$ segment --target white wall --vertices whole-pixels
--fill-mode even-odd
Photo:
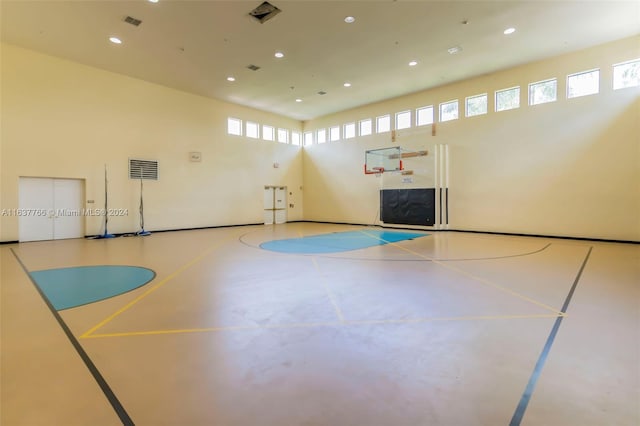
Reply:
[[[227,117],[232,116],[288,129],[301,130],[299,121],[186,93],[5,44],[1,48],[2,65],[1,122],[1,190],[0,209],[18,208],[18,180],[20,176],[58,177],[86,179],[86,200],[96,200],[89,207],[102,207],[104,202],[104,164],[109,170],[109,207],[129,209],[129,216],[109,218],[109,231],[117,233],[137,231],[138,227],[139,181],[128,180],[128,157],[159,160],[159,181],[145,181],[145,227],[151,230],[174,229],[262,222],[264,185],[286,185],[293,195],[289,197],[296,207],[289,209],[289,220],[303,219],[302,193],[302,151],[300,147],[227,135]],[[3,215],[0,241],[18,240],[18,217]],[[102,233],[102,217],[86,217],[86,234]],[[189,162],[188,155],[192,151],[202,152],[202,163]],[[273,162],[279,162],[279,168],[273,168]]]
[[[449,144],[451,148],[450,222],[452,229],[628,240],[640,241],[640,87],[612,91],[612,64],[640,57],[640,37],[634,37],[582,51],[339,113],[305,123],[305,131],[332,126],[423,106],[459,99],[462,118],[436,125],[436,136],[431,136],[431,128],[414,128],[399,132],[396,143],[391,142],[389,133],[362,137],[304,148],[305,219],[369,224],[374,222],[379,204],[378,189],[385,184],[378,178],[363,175],[364,150],[398,145],[410,150],[427,148],[432,152],[434,144]],[[600,94],[566,100],[566,75],[595,68],[601,68]],[[555,103],[527,106],[527,83],[558,77],[558,99]],[[494,113],[493,91],[517,85],[521,86],[521,108],[514,110]],[[464,98],[481,93],[489,93],[489,114],[464,119]],[[423,181],[428,184],[433,158],[417,163],[424,173]]]

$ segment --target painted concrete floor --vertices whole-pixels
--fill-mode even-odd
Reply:
[[[640,425],[640,249],[639,245],[445,232],[405,241],[339,253],[289,254],[260,249],[266,241],[342,231],[366,232],[374,228],[326,224],[296,223],[274,226],[256,226],[162,233],[145,237],[104,240],[67,240],[1,246],[1,425],[137,425],[312,426],[521,425],[569,426]],[[153,269],[156,278],[138,289],[102,301],[58,312],[56,318],[25,271],[90,265],[132,265]],[[523,395],[529,383],[530,397]]]

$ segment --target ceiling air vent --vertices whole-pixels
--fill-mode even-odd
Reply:
[[[320,95],[326,95],[327,93],[326,91],[320,90],[322,91],[318,91],[317,94]]]
[[[247,66],[247,68],[253,71],[256,71],[260,69],[262,67],[260,67],[256,65],[251,64]]]
[[[149,160],[133,159],[129,158],[129,179],[158,180],[158,162],[154,160]]]
[[[138,26],[142,23],[142,21],[138,19],[134,18],[130,16],[128,16],[124,18],[124,22],[128,23],[137,27]]]
[[[250,12],[249,14],[261,23],[263,23],[272,18],[276,15],[282,11],[275,6],[265,1],[257,7]]]

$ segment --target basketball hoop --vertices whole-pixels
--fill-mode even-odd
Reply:
[[[381,175],[385,171],[384,167],[374,167],[369,170],[366,168],[366,164],[365,167],[365,174],[374,174],[377,176]]]

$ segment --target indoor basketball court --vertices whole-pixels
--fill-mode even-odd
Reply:
[[[29,315],[20,332],[49,341],[47,354],[36,367],[28,362],[32,355],[7,353],[4,367],[7,375],[22,369],[64,384],[65,391],[57,395],[33,389],[29,400],[52,404],[59,398],[75,398],[92,409],[73,408],[78,424],[110,424],[130,421],[136,424],[293,425],[306,424],[444,424],[601,424],[614,421],[610,413],[620,412],[619,425],[633,417],[633,395],[636,358],[617,349],[636,337],[638,247],[585,241],[460,233],[420,232],[328,224],[294,223],[153,234],[145,238],[52,241],[2,248],[5,292],[16,301],[5,316]],[[57,322],[49,311],[55,291],[43,292],[43,272],[101,264],[140,266],[156,274],[148,284],[80,306],[57,310]],[[590,411],[573,411],[574,400],[587,397],[598,401]],[[85,286],[111,273],[99,270],[82,277]],[[50,411],[41,419],[36,411],[30,411],[30,424],[51,423]],[[71,368],[56,369],[62,353],[74,360]],[[619,386],[613,398],[606,385],[613,375]],[[4,342],[23,337],[4,329]],[[132,287],[150,278],[131,275]],[[82,357],[70,349],[70,340],[83,349]],[[604,293],[599,285],[604,279],[614,284]],[[65,417],[66,404],[59,405],[60,417]],[[618,390],[626,388],[627,401]]]

